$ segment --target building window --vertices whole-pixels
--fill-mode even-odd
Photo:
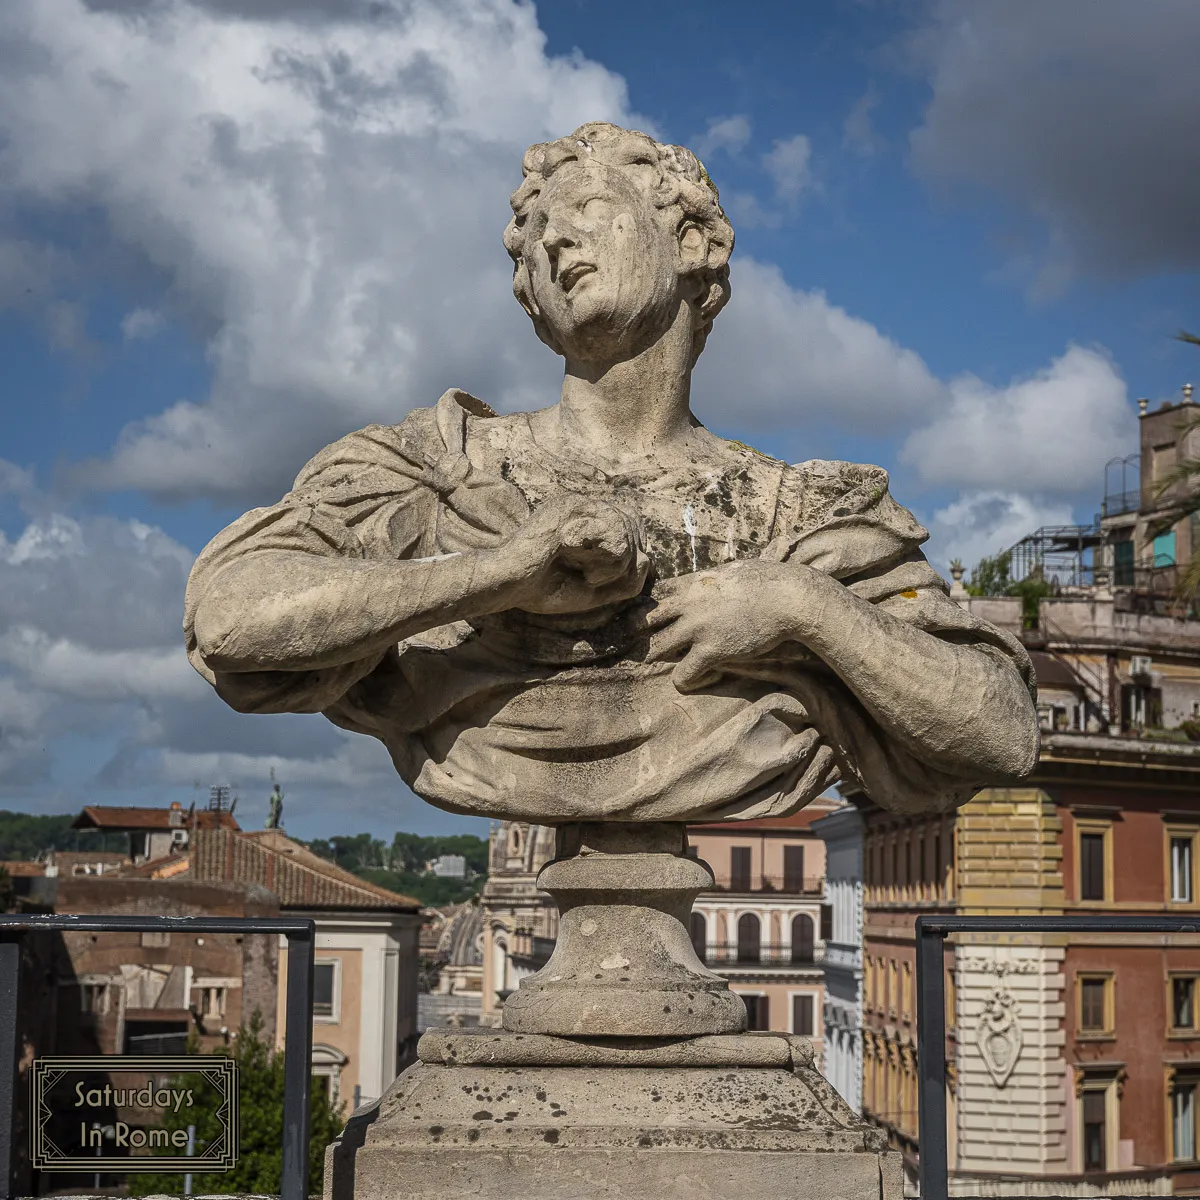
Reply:
[[[1107,822],[1077,820],[1077,878],[1078,894],[1080,902],[1103,902],[1112,900],[1112,836],[1111,823]]]
[[[759,962],[761,957],[761,925],[758,917],[753,914],[745,914],[738,920],[737,935],[737,962]]]
[[[1197,1028],[1197,1007],[1196,1003],[1197,979],[1195,975],[1170,975],[1168,979],[1170,1020],[1172,1033],[1184,1033],[1193,1034]]]
[[[815,1031],[814,1022],[814,1003],[812,994],[797,994],[792,997],[792,1033],[800,1035],[813,1036]]]
[[[201,1014],[203,1018],[213,1019],[224,1018],[226,1010],[226,988],[222,987],[211,986],[201,988]]]
[[[1170,1095],[1172,1138],[1171,1156],[1173,1161],[1182,1162],[1196,1161],[1197,1155],[1197,1079],[1193,1077],[1177,1077],[1170,1086]]]
[[[99,1015],[109,1012],[109,989],[107,983],[81,983],[80,988],[81,1012]]]
[[[1167,838],[1167,857],[1168,895],[1170,903],[1183,904],[1194,904],[1196,895],[1196,829],[1168,828],[1166,832]]]
[[[1113,1032],[1113,979],[1111,975],[1081,975],[1077,977],[1078,1008],[1077,1013],[1078,1028],[1081,1034],[1107,1035]]]
[[[827,942],[833,940],[833,906],[828,904],[822,904],[820,910],[820,936],[821,940]]]
[[[693,948],[698,957],[703,961],[706,955],[707,939],[707,921],[704,915],[698,912],[692,912],[690,918],[690,935]]]
[[[338,960],[317,961],[314,966],[313,1005],[312,1011],[315,1018],[323,1018],[327,1020],[337,1020],[338,1013],[337,976]]]
[[[793,962],[812,962],[814,958],[814,928],[812,919],[808,915],[799,914],[792,920],[791,931],[791,958]]]
[[[888,961],[888,985],[886,1003],[889,1014],[895,1018],[898,1000],[897,971],[897,963],[894,959]]]
[[[732,847],[731,852],[731,890],[745,892],[751,889],[751,849],[747,847]]]
[[[784,845],[784,867],[783,890],[790,893],[800,893],[804,891],[804,847],[797,845]]]
[[[904,1020],[908,1020],[911,1015],[911,987],[912,977],[910,964],[906,961],[901,965],[901,999],[900,1003],[901,1015]]]
[[[1083,1168],[1084,1172],[1105,1171],[1107,1164],[1107,1112],[1106,1093],[1101,1090],[1084,1090],[1081,1100],[1082,1106]]]
[[[766,995],[741,993],[741,997],[746,1007],[747,1013],[747,1030],[752,1031],[765,1031],[769,1029],[769,999]]]

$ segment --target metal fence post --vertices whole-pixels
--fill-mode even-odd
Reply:
[[[919,1183],[921,1200],[948,1200],[948,1145],[946,1104],[945,1017],[945,933],[925,927],[926,917],[916,920],[918,1057]]]
[[[13,1194],[13,1146],[14,1094],[17,1083],[17,1067],[20,1057],[17,1041],[20,964],[20,942],[0,937],[0,1195],[6,1199]]]
[[[284,1081],[285,1088],[281,1200],[307,1200],[308,1190],[310,1124],[309,1092],[310,1088],[312,1031],[312,1000],[314,965],[314,930],[311,925],[304,933],[290,932],[288,938]]]

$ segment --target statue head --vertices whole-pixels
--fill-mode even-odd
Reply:
[[[510,198],[514,214],[503,239],[514,262],[514,294],[531,318],[539,337],[558,353],[601,364],[633,355],[655,340],[676,319],[681,302],[687,302],[692,320],[692,363],[701,352],[714,319],[730,296],[728,260],[733,246],[733,231],[720,205],[717,191],[699,160],[686,148],[658,143],[647,135],[604,123],[588,123],[568,137],[530,147],[523,158],[524,182]]]

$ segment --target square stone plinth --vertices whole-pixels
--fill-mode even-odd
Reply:
[[[435,1033],[422,1039],[420,1062],[401,1075],[378,1104],[354,1115],[327,1154],[325,1200],[500,1200],[589,1200],[593,1196],[645,1200],[762,1200],[805,1197],[823,1200],[900,1200],[900,1158],[886,1151],[882,1133],[856,1117],[814,1068],[807,1039],[765,1035],[630,1042],[526,1037],[489,1031]]]

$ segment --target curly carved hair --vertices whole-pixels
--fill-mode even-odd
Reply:
[[[513,292],[531,316],[540,339],[558,349],[533,304],[528,271],[523,258],[526,219],[546,183],[557,170],[582,161],[596,161],[637,174],[641,185],[648,188],[652,202],[658,210],[677,210],[677,229],[691,223],[705,232],[709,249],[706,260],[696,268],[700,297],[695,309],[692,362],[700,355],[715,317],[730,298],[728,261],[734,245],[734,232],[720,204],[718,192],[700,160],[684,147],[659,143],[645,134],[601,122],[583,124],[571,136],[529,147],[523,158],[524,183],[510,196],[514,215],[504,232],[504,244],[514,262]]]

